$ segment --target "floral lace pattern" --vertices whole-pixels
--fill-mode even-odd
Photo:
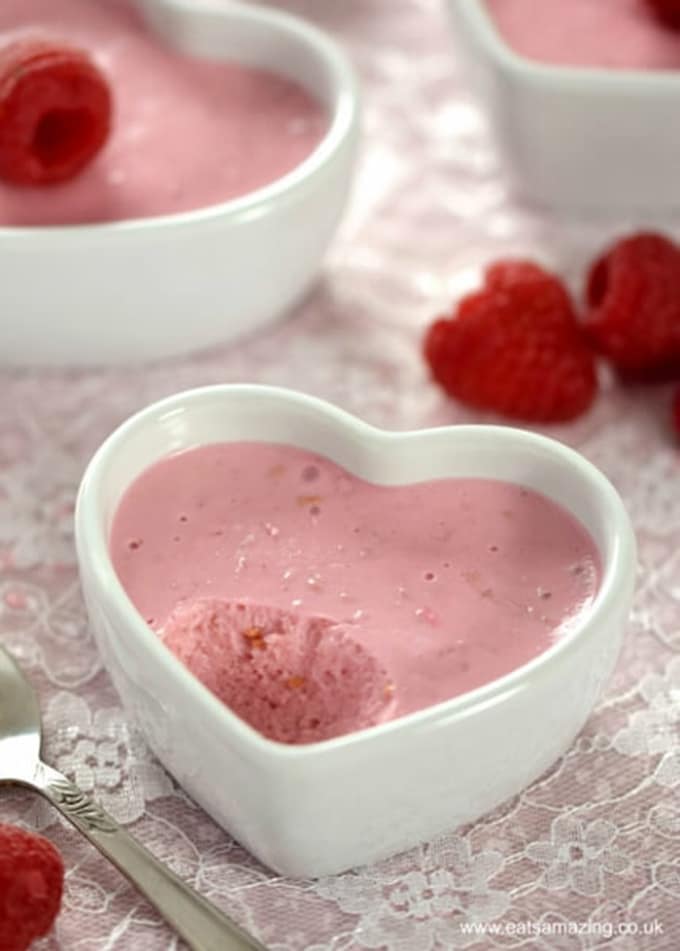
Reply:
[[[534,255],[577,279],[590,255],[631,221],[566,222],[527,207],[514,197],[456,56],[440,0],[281,0],[281,5],[326,26],[349,49],[365,87],[365,145],[351,208],[314,290],[287,321],[235,345],[155,367],[91,372],[4,371],[0,372],[0,640],[14,653],[39,691],[45,725],[45,758],[94,795],[150,849],[276,951],[444,951],[448,948],[611,949],[618,951],[673,951],[680,944],[680,456],[663,427],[668,390],[621,390],[610,380],[593,411],[575,424],[546,430],[587,454],[620,488],[634,520],[640,547],[639,587],[621,661],[599,705],[570,751],[530,788],[477,823],[379,865],[316,882],[289,882],[261,867],[193,804],[154,760],[124,714],[92,641],[78,586],[71,525],[75,492],[82,469],[96,446],[120,420],[149,401],[193,385],[229,381],[252,381],[294,386],[337,403],[378,425],[401,429],[480,419],[444,398],[429,382],[418,351],[424,324],[476,281],[483,263],[498,255]],[[68,871],[63,910],[53,934],[36,947],[49,951],[175,951],[178,941],[126,881],[31,793],[2,789],[0,821],[17,821],[45,830],[64,853]],[[677,230],[678,222],[648,219],[631,223]]]

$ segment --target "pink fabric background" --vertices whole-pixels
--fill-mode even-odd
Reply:
[[[676,949],[680,942],[680,456],[666,428],[668,390],[622,391],[608,383],[593,412],[577,423],[548,431],[578,448],[605,471],[623,493],[641,542],[639,585],[623,656],[604,698],[571,750],[540,781],[481,822],[378,866],[319,882],[289,882],[266,871],[193,805],[151,756],[125,717],[90,636],[77,581],[71,524],[75,488],[88,457],[115,424],[149,401],[193,384],[244,380],[290,385],[332,400],[378,425],[399,429],[479,419],[448,401],[429,383],[417,349],[423,326],[454,297],[474,283],[484,262],[498,255],[525,253],[559,267],[575,280],[595,248],[626,227],[658,224],[673,230],[674,222],[569,222],[535,212],[513,198],[484,122],[458,66],[439,0],[302,0],[285,4],[327,27],[346,45],[362,76],[366,95],[365,146],[351,210],[314,290],[289,321],[235,346],[143,371],[0,372],[0,638],[18,657],[40,692],[46,727],[45,757],[94,794],[152,850],[276,951],[441,951],[446,948],[611,949]],[[126,882],[32,795],[4,789],[0,798],[0,821],[20,821],[43,830],[63,849],[68,871],[63,910],[54,934],[39,945],[42,951],[171,951],[178,942]],[[642,926],[657,920],[664,932],[655,936],[464,936],[460,922],[606,922]]]

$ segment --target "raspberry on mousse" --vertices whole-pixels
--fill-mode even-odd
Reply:
[[[112,98],[107,78],[85,51],[48,40],[21,39],[0,48],[0,178],[14,185],[48,185],[73,178],[96,156],[107,140],[111,126]]]
[[[680,0],[646,0],[647,5],[662,24],[673,29],[680,30]]]

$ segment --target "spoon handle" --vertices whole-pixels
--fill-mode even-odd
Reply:
[[[264,946],[245,932],[229,918],[162,864],[124,830],[103,810],[65,777],[50,766],[39,763],[31,784],[66,817],[91,843],[129,878],[194,951],[267,951]]]

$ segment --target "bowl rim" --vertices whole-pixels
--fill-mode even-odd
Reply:
[[[529,58],[518,52],[506,41],[495,22],[486,0],[448,0],[449,4],[476,34],[487,55],[503,68],[519,78],[554,87],[567,86],[571,91],[590,92],[614,91],[624,96],[632,91],[650,95],[657,95],[660,89],[676,97],[680,83],[680,70],[663,69],[647,70],[630,68],[612,69],[606,67],[552,64]]]
[[[399,431],[381,429],[325,400],[288,388],[255,384],[218,384],[182,391],[154,402],[125,419],[101,444],[85,469],[78,492],[75,510],[75,540],[81,573],[85,560],[97,581],[97,596],[110,605],[155,666],[163,669],[166,676],[182,683],[183,696],[239,739],[243,746],[263,759],[299,760],[369,743],[445,720],[463,719],[525,688],[561,663],[563,658],[579,648],[581,642],[633,584],[636,561],[636,542],[628,514],[617,491],[602,472],[577,451],[552,438],[528,430],[502,425],[468,424]],[[589,609],[559,640],[534,658],[497,679],[452,698],[368,728],[323,741],[296,745],[271,740],[246,723],[210,692],[152,632],[127,595],[113,567],[97,501],[100,485],[111,461],[130,436],[191,405],[222,400],[230,401],[232,396],[275,399],[302,410],[318,414],[358,437],[385,449],[404,441],[428,441],[434,438],[464,438],[497,439],[521,449],[541,448],[551,453],[594,488],[608,513],[607,523],[610,536],[610,558],[603,561],[601,585]]]
[[[303,42],[311,55],[322,62],[333,84],[333,101],[328,107],[329,122],[325,134],[308,156],[286,174],[263,186],[238,197],[222,202],[186,211],[101,222],[58,225],[0,226],[0,242],[39,241],[48,243],[95,238],[115,238],[120,235],[143,234],[155,229],[174,229],[199,226],[218,220],[254,218],[265,212],[268,205],[284,199],[305,187],[309,181],[331,163],[343,145],[359,127],[361,107],[361,95],[358,77],[349,59],[332,37],[303,18],[281,11],[261,6],[253,6],[234,0],[228,4],[207,0],[193,0],[190,4],[180,0],[156,0],[157,6],[190,17],[208,13],[247,22],[264,31],[271,27]],[[134,0],[142,15],[143,0]],[[154,27],[146,20],[149,33],[154,34]]]

